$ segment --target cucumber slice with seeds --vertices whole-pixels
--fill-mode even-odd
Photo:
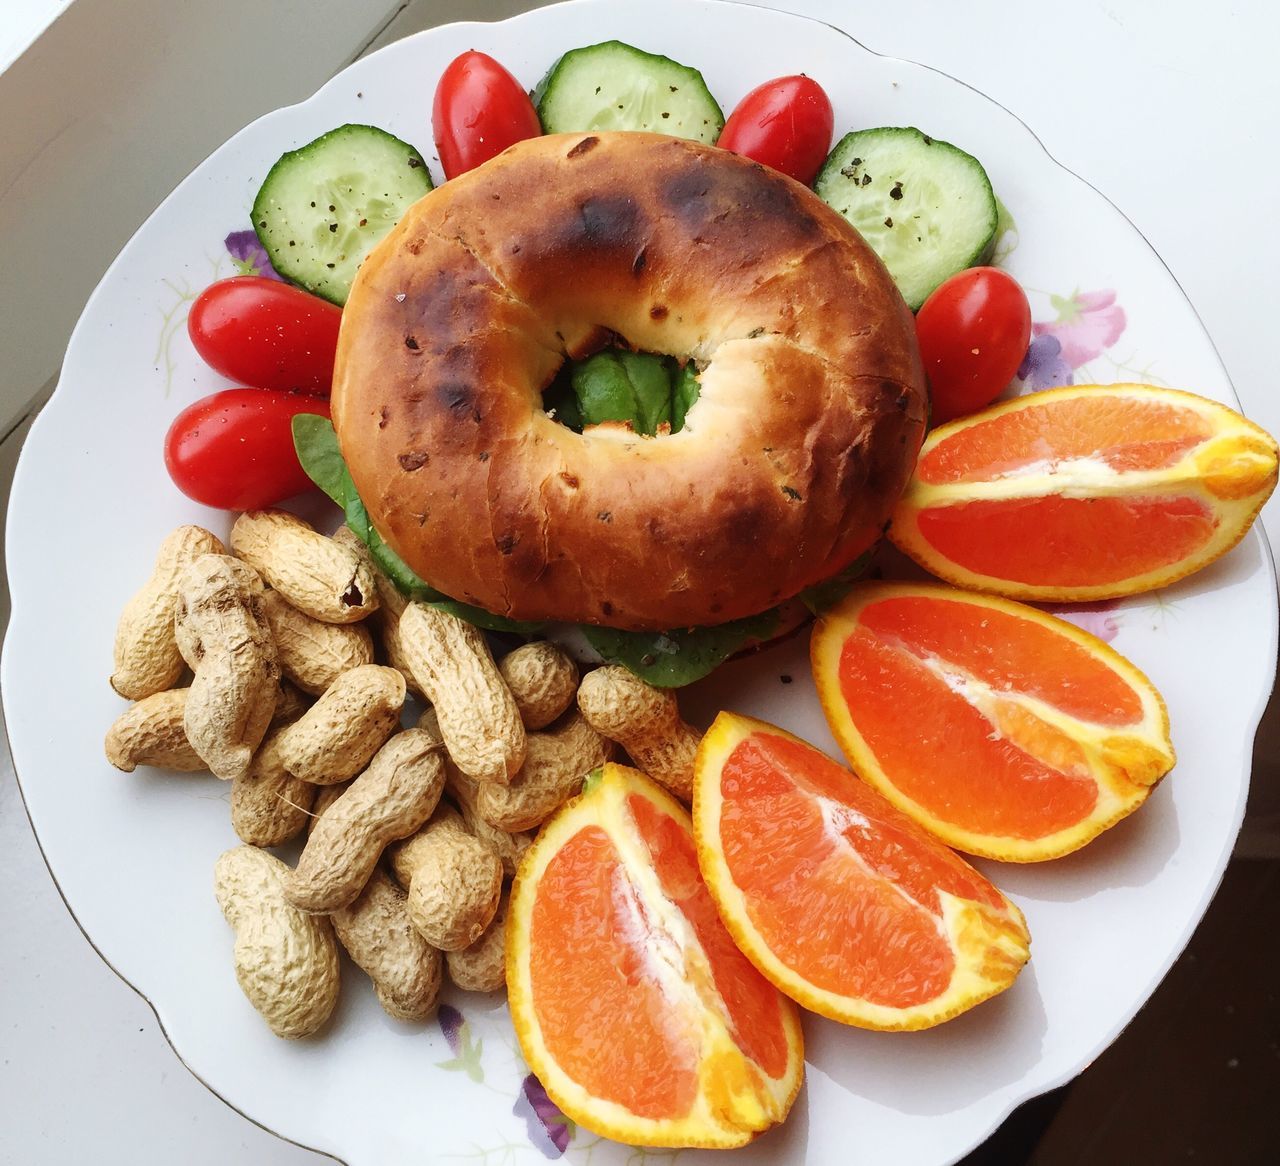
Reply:
[[[848,133],[834,148],[815,181],[814,190],[858,230],[886,264],[908,305],[915,311],[938,285],[954,273],[984,261],[993,245],[998,221],[997,203],[988,176],[979,161],[954,145],[929,137],[916,128],[885,127]]]
[[[377,127],[349,124],[336,129],[281,157],[269,171],[255,199],[251,215],[256,233],[277,273],[331,302],[344,305],[359,264],[378,241],[395,225],[407,207],[433,188],[425,161],[415,148]]]
[[[714,144],[724,124],[724,114],[697,70],[616,40],[569,51],[554,64],[534,94],[538,114],[545,133],[623,130],[657,132]]]

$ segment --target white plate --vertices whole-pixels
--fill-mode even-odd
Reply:
[[[7,541],[14,609],[3,664],[3,691],[12,749],[33,824],[67,903],[104,958],[151,1002],[177,1052],[228,1103],[279,1134],[359,1164],[432,1161],[534,1162],[559,1153],[523,1092],[524,1073],[501,999],[451,996],[450,1025],[404,1026],[387,1019],[350,968],[339,1013],[323,1037],[295,1044],[274,1039],[238,991],[230,965],[232,937],[211,896],[212,861],[235,840],[228,821],[228,786],[209,778],[117,773],[102,760],[102,734],[123,706],[107,687],[115,615],[143,578],[163,533],[185,521],[226,531],[226,516],[194,506],[169,485],[160,457],[162,434],[178,408],[221,385],[188,348],[182,323],[189,298],[213,278],[234,271],[222,238],[243,226],[257,184],[277,155],[347,120],[373,123],[428,148],[431,90],[444,65],[465,48],[485,48],[532,86],[563,49],[614,36],[698,65],[726,109],[761,79],[803,70],[832,93],[838,128],[914,123],[982,157],[1019,230],[1006,236],[1007,265],[1030,288],[1034,318],[1063,344],[1078,381],[1140,379],[1172,384],[1238,405],[1212,345],[1174,280],[1130,224],[1094,190],[1053,163],[1020,121],[976,92],[928,68],[876,56],[829,26],[767,10],[696,0],[597,0],[541,9],[496,25],[450,25],[398,43],[352,66],[307,102],[258,120],[215,153],[149,219],[103,278],[73,335],[58,391],[31,431],[14,483]],[[1148,996],[1188,938],[1218,883],[1244,810],[1251,742],[1275,668],[1276,589],[1270,555],[1257,531],[1214,567],[1167,591],[1088,617],[1154,679],[1168,701],[1180,763],[1144,809],[1074,857],[1029,869],[982,864],[1028,914],[1035,957],[1009,993],[930,1033],[871,1034],[808,1018],[808,1084],[788,1124],[735,1156],[741,1162],[950,1163],[982,1140],[1016,1104],[1071,1078],[1110,1042]],[[831,750],[799,641],[727,667],[688,702],[703,712],[720,703],[774,720]],[[575,1131],[565,1157],[574,1162],[626,1162],[634,1152]],[[1067,332],[1052,323],[1064,309],[1080,316]]]

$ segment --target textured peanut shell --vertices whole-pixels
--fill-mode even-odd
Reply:
[[[297,608],[320,621],[338,624],[358,622],[378,607],[378,597],[370,569],[354,551],[321,534],[297,516],[281,510],[269,509],[244,512],[235,522],[229,539],[234,553],[259,571],[263,578]]]
[[[174,623],[190,646],[195,670],[185,709],[184,726],[188,740],[215,776],[229,780],[246,772],[272,718],[279,693],[279,668],[274,641],[261,609],[261,581],[248,566],[228,556],[209,554],[196,558],[184,568],[179,583],[179,600]]]
[[[236,977],[247,998],[276,1034],[289,1039],[308,1036],[319,1030],[329,1018],[337,1001],[340,982],[337,949],[328,919],[305,914],[287,903],[283,890],[288,868],[271,854],[251,846],[241,846],[224,853],[215,864],[214,887],[218,905],[236,933],[234,960]]]
[[[317,790],[317,786],[289,774],[281,754],[280,742],[287,725],[271,729],[255,754],[249,770],[233,781],[231,795],[231,818],[233,829],[243,842],[262,847],[279,846],[300,834],[308,822]]]
[[[691,800],[695,758],[702,734],[682,720],[674,693],[650,685],[621,666],[611,665],[594,670],[583,677],[577,695],[578,707],[586,721],[600,734],[620,744],[640,769],[686,803]]]
[[[579,677],[577,666],[558,646],[548,641],[535,641],[516,648],[499,662],[499,670],[512,694],[526,729],[539,730],[554,722],[573,704]]]
[[[123,771],[130,772],[140,765],[186,772],[205,771],[206,765],[186,738],[184,719],[188,690],[181,688],[156,693],[144,698],[125,711],[110,727],[105,737],[105,752],[110,764]]]
[[[575,709],[549,731],[529,734],[525,764],[506,786],[482,782],[476,791],[475,806],[478,816],[495,828],[511,832],[534,830],[568,800],[579,792],[585,775],[612,757],[613,744],[592,728]]]
[[[443,954],[430,946],[410,923],[405,892],[383,871],[375,869],[363,891],[353,903],[334,912],[331,918],[338,939],[357,965],[371,977],[377,998],[386,1012],[396,1020],[423,1021],[435,1011],[442,983]]]
[[[360,624],[336,624],[319,621],[294,607],[277,591],[267,591],[262,598],[263,609],[275,640],[282,673],[301,690],[318,697],[343,673],[361,665],[373,663],[374,655],[372,637],[367,628]]]
[[[326,810],[345,793],[352,783],[350,781],[332,785],[315,787],[315,795],[308,818],[307,827],[308,836],[313,832]]]
[[[453,615],[418,602],[407,605],[399,623],[400,640],[411,673],[436,711],[441,732],[451,759],[468,775],[482,781],[505,783],[523,764],[526,733],[514,700],[497,668],[481,630]]]
[[[445,960],[450,980],[461,990],[479,992],[495,992],[505,985],[505,938],[508,895],[504,893],[497,912],[489,926],[476,942],[463,949],[446,953]]]
[[[403,678],[393,669],[377,665],[363,665],[341,675],[310,709],[289,727],[280,746],[287,769],[296,776],[321,786],[345,781],[360,772],[397,727],[406,692]]]
[[[272,728],[296,721],[313,703],[310,697],[304,694],[291,683],[286,680],[281,682],[271,723]]]
[[[177,528],[162,541],[151,577],[127,603],[118,622],[114,646],[114,670],[110,682],[116,692],[127,699],[139,700],[171,688],[181,676],[185,664],[175,639],[174,618],[178,603],[178,582],[183,570],[193,560],[203,554],[226,554],[225,548],[218,538],[202,527],[188,525]]]
[[[502,864],[491,848],[468,832],[456,811],[442,806],[430,823],[411,838],[392,849],[390,857],[396,878],[408,892],[407,905],[412,924],[430,945],[446,952],[463,949],[479,939],[496,914],[502,889]]]
[[[399,637],[399,619],[408,600],[377,565],[364,542],[358,538],[350,528],[343,525],[333,534],[334,541],[353,550],[368,567],[373,576],[379,599],[379,607],[370,620],[381,648],[385,663],[401,672],[405,679],[408,691],[416,697],[425,699],[410,671]]]
[[[476,786],[453,766],[446,763],[446,786],[453,796],[468,830],[496,853],[502,864],[504,875],[508,878],[513,878],[525,854],[533,843],[534,834],[528,831],[510,831],[494,826],[481,817],[475,803],[474,792]],[[468,798],[453,792],[462,784],[454,781],[455,776],[472,787],[472,796]]]
[[[429,735],[412,728],[396,735],[380,749],[367,768],[314,824],[295,869],[286,881],[286,894],[292,905],[309,912],[330,912],[354,902],[366,884],[386,844],[411,834],[428,820],[438,804],[444,785],[444,767],[439,746]]]
[[[533,834],[525,832],[509,832],[493,826],[481,818],[476,807],[476,799],[480,784],[462,773],[446,754],[445,763],[446,789],[460,813],[467,830],[489,846],[500,858],[506,878],[513,878],[524,855],[533,842]],[[434,735],[443,744],[439,731],[438,718],[433,708],[426,708],[417,722],[419,728]]]

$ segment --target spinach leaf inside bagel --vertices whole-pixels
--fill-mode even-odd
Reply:
[[[580,433],[587,427],[612,422],[629,424],[634,433],[650,436],[681,431],[687,413],[698,395],[697,371],[692,361],[681,364],[675,357],[608,347],[581,360],[567,360],[543,395],[546,411],[562,424]]]

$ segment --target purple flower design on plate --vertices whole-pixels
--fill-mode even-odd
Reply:
[[[1119,601],[1114,599],[1085,603],[1073,604],[1043,608],[1048,612],[1072,623],[1102,640],[1109,643],[1116,638],[1122,622],[1120,613],[1116,610]]]
[[[1072,384],[1074,379],[1072,368],[1061,356],[1061,343],[1056,336],[1046,334],[1033,339],[1017,371],[1017,377],[1030,388],[1038,390]]]
[[[547,1094],[541,1083],[534,1074],[529,1074],[525,1078],[513,1108],[514,1115],[525,1118],[530,1140],[547,1158],[558,1158],[564,1154],[573,1138],[576,1128],[573,1122],[565,1116]]]
[[[437,1017],[440,1028],[454,1056],[448,1060],[438,1063],[438,1067],[453,1071],[463,1072],[472,1080],[478,1083],[485,1079],[481,1059],[483,1051],[483,1040],[472,1043],[470,1027],[460,1012],[451,1005],[443,1004],[438,1009]]]
[[[1072,371],[1094,359],[1118,340],[1126,326],[1126,313],[1116,302],[1116,292],[1111,289],[1086,292],[1075,291],[1068,297],[1052,295],[1049,302],[1058,313],[1057,319],[1051,322],[1032,322],[1032,337],[1053,336],[1060,344],[1060,358]]]
[[[252,229],[229,232],[225,239],[224,243],[236,269],[236,275],[258,275],[283,282],[282,278],[273,268],[256,234]]]

